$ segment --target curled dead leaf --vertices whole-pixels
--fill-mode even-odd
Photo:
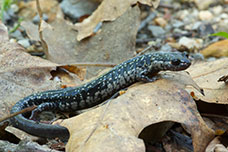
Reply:
[[[204,90],[205,96],[202,95],[197,92],[194,93],[197,98],[206,102],[221,104],[228,104],[228,95],[227,93],[228,89],[228,85],[225,84],[227,83],[222,82],[218,82],[218,79],[223,76],[227,74],[228,68],[228,58],[223,58],[225,59],[219,59],[214,61],[208,62],[201,62],[193,64],[187,71],[189,72],[195,82],[201,86]],[[194,92],[195,91],[190,88],[188,88],[189,93],[190,92]]]
[[[77,31],[73,30],[71,25],[67,23],[63,20],[57,20],[50,25],[55,29],[51,31],[48,27],[43,30],[43,36],[48,45],[50,57],[50,60],[56,63],[65,64],[79,63],[82,62],[105,63],[109,62],[114,63],[120,63],[125,60],[130,58],[134,55],[137,30],[139,26],[140,18],[140,11],[138,7],[134,7],[129,9],[121,16],[113,22],[105,24],[104,22],[102,32],[89,39],[78,42],[76,39]],[[31,39],[39,40],[39,35],[37,31],[37,27],[31,23],[27,22],[23,22],[22,25],[26,30]],[[97,75],[101,67],[88,67],[87,71],[87,78]]]
[[[103,22],[104,21],[112,21],[114,20],[126,12],[129,7],[130,7],[138,2],[147,5],[152,6],[155,8],[157,7],[160,1],[160,0],[117,0],[103,0],[102,2],[92,15],[86,19],[81,23],[79,23],[75,24],[75,27],[78,31],[77,40],[79,41],[87,37],[92,35],[94,32],[94,30],[98,24]]]
[[[0,87],[1,85],[0,94],[0,117],[3,117],[9,114],[10,109],[16,102],[25,97],[33,93],[47,90],[51,90],[60,88],[60,84],[56,81],[51,80],[52,76],[50,72],[53,70],[55,70],[58,64],[45,60],[41,58],[32,56],[25,52],[25,50],[19,44],[10,42],[8,40],[8,32],[6,27],[2,24],[0,24],[0,31],[2,30],[0,37]],[[24,132],[20,132],[18,131],[12,131],[19,137],[26,137]]]
[[[169,121],[183,123],[191,132],[195,151],[202,152],[213,137],[215,133],[209,128],[208,128],[198,112],[195,104],[191,97],[183,88],[184,88],[183,84],[168,80],[163,79],[152,83],[131,86],[126,93],[113,100],[109,101],[107,104],[94,109],[75,117],[65,120],[62,125],[63,125],[69,129],[71,135],[66,148],[68,152],[79,151],[145,151],[144,142],[138,138],[141,131],[146,127],[161,122]],[[151,131],[150,128],[146,131]],[[153,139],[153,136],[149,137]]]

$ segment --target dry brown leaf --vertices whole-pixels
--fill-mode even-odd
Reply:
[[[51,22],[55,20],[57,16],[59,16],[58,17],[63,16],[60,9],[59,4],[56,0],[39,0],[41,8],[43,13],[47,14],[48,18],[48,21]],[[19,5],[20,11],[19,10],[19,15],[28,20],[34,19],[32,18],[37,15],[36,1],[35,0],[27,2],[21,1],[20,1],[18,5]],[[64,17],[60,17],[62,18]]]
[[[184,124],[191,132],[195,151],[199,152],[203,152],[210,141],[214,136],[214,132],[209,128],[205,124],[197,110],[196,106],[190,95],[182,88],[184,88],[183,84],[168,80],[163,79],[152,83],[143,84],[132,86],[126,93],[104,105],[80,115],[64,121],[63,125],[69,129],[71,135],[67,145],[66,150],[70,152],[77,151],[121,151],[127,152],[128,151],[145,151],[144,142],[138,138],[141,131],[146,127],[153,124],[166,121],[178,122]],[[149,128],[147,131],[151,131]]]
[[[0,84],[2,88],[0,92],[1,104],[1,109],[2,109],[0,114],[1,116],[9,112],[9,108],[17,101],[23,97],[33,92],[47,89],[56,88],[53,82],[49,80],[51,78],[50,71],[55,69],[57,64],[55,64],[37,57],[32,57],[28,54],[24,52],[22,47],[15,43],[11,43],[7,41],[9,35],[1,35],[1,37],[6,37],[1,39],[0,44]],[[3,24],[0,24],[0,29],[5,29],[3,33],[7,33],[7,31]]]
[[[70,72],[75,74],[82,80],[86,79],[85,78],[86,71],[85,67],[80,67],[67,65],[65,66],[60,66],[65,69],[66,69]]]
[[[47,28],[44,29],[43,34],[45,40],[48,45],[50,57],[51,61],[62,64],[73,64],[76,62],[81,62],[108,63],[120,63],[125,60],[130,58],[134,56],[135,47],[136,35],[139,24],[140,14],[139,8],[137,7],[129,8],[123,15],[113,22],[109,23],[104,23],[102,32],[89,39],[84,40],[79,43],[76,39],[77,32],[73,30],[71,25],[67,24],[65,20],[57,20],[51,24],[54,30],[51,30]],[[26,31],[32,39],[39,40],[38,32],[37,31],[37,27],[25,21],[22,25],[25,27]],[[93,76],[97,75],[101,68],[88,67],[87,78]]]
[[[0,87],[1,85],[0,94],[0,117],[3,117],[9,114],[10,108],[18,101],[24,97],[33,93],[48,90],[56,89],[60,88],[60,84],[55,81],[50,80],[52,77],[50,73],[51,71],[56,69],[57,64],[51,62],[37,57],[33,57],[27,53],[25,53],[22,47],[16,43],[12,43],[8,41],[8,35],[7,28],[2,24],[0,24],[0,38],[1,36],[0,43]],[[20,137],[23,137],[24,133],[20,132]],[[18,135],[18,131],[14,132]]]
[[[102,2],[92,15],[86,19],[81,23],[79,23],[75,24],[75,27],[78,31],[77,40],[79,41],[87,37],[91,36],[94,32],[95,29],[98,24],[103,22],[104,21],[113,21],[125,13],[129,8],[130,7],[138,2],[147,5],[152,6],[155,8],[157,7],[160,1],[160,0],[116,0],[103,0]]]
[[[228,92],[228,86],[226,83],[222,82],[218,82],[219,78],[227,74],[228,68],[228,58],[223,58],[225,59],[219,59],[214,61],[208,62],[201,62],[194,64],[188,69],[187,70],[190,74],[195,82],[201,86],[204,90],[205,96],[201,95],[200,93],[196,92],[190,88],[188,88],[189,91],[194,93],[197,98],[206,102],[222,104],[228,104],[228,95],[227,90]]]
[[[201,53],[206,57],[219,57],[217,58],[221,57],[228,56],[228,40],[223,40],[216,42],[210,45],[206,48],[199,52]]]

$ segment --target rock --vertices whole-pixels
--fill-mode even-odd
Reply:
[[[148,45],[155,47],[153,48],[160,48],[162,46],[161,42],[162,44],[162,40],[158,38],[157,37],[155,41],[150,41],[149,40]]]
[[[203,21],[207,20],[206,21],[212,20],[214,16],[212,14],[210,11],[200,11],[199,14],[199,19]]]
[[[184,17],[185,19],[188,15],[189,17],[189,13],[190,14],[188,10],[182,10],[177,13],[177,18],[181,18],[179,19],[184,20]]]
[[[198,60],[203,61],[204,60],[204,56],[200,53],[193,53],[192,55],[191,53],[191,57],[195,60],[197,60],[200,61]]]
[[[215,0],[194,0],[195,3],[198,8],[202,10],[207,8],[212,4],[216,2]]]
[[[38,143],[30,141],[24,140],[20,141],[18,144],[14,144],[7,141],[1,140],[0,141],[0,151],[3,152],[25,152],[34,151],[39,152],[37,151],[42,152],[48,151],[55,152],[61,152],[56,150],[55,149],[51,149],[46,145],[39,145]]]
[[[200,49],[202,47],[203,41],[202,39],[195,39],[186,37],[182,37],[179,41],[178,43],[182,46],[183,46],[189,49],[190,50],[196,49]]]
[[[164,46],[163,44],[160,50],[161,51],[172,51],[172,48],[169,44],[165,44]]]
[[[23,40],[19,40],[18,43],[24,47],[27,48],[31,45],[30,44],[29,39],[21,39]]]
[[[173,31],[173,35],[187,35],[188,33],[188,31],[185,31],[178,28],[175,28]]]
[[[192,27],[191,29],[193,30],[197,30],[200,26],[202,23],[203,22],[197,21],[199,22],[195,22]]]
[[[154,37],[164,37],[166,32],[165,31],[162,27],[159,26],[149,25],[148,28],[151,32]]]
[[[184,26],[184,23],[178,20],[173,20],[172,23],[173,27],[178,28],[182,28],[180,27]]]
[[[167,24],[167,22],[164,18],[160,17],[158,17],[154,19],[156,25],[158,25],[164,28]]]
[[[215,33],[215,32],[211,24],[201,24],[197,30],[197,31],[200,35],[200,37],[207,36],[211,34]]]
[[[34,17],[32,21],[34,24],[38,24],[40,19],[38,14],[35,16]],[[42,17],[44,21],[46,21],[47,23],[48,19],[48,16],[45,14],[43,14],[43,17]]]
[[[74,20],[78,20],[81,16],[93,14],[91,13],[97,8],[98,4],[93,2],[89,0],[87,0],[79,1],[75,2],[71,0],[63,0],[60,5],[60,6],[62,9],[64,13],[65,14]]]
[[[17,20],[17,17],[13,9],[9,8],[11,9],[7,9],[9,10],[3,12],[3,21],[6,25],[10,25],[13,26],[15,20]]]
[[[218,5],[219,6],[216,6],[212,8],[212,12],[216,15],[220,15],[221,14],[223,10],[222,6]]]
[[[185,25],[194,23],[195,22],[198,20],[198,16],[199,12],[197,9],[193,8],[194,9],[180,11],[177,13],[177,17],[180,21],[184,22]]]
[[[222,13],[219,17],[222,19],[227,19],[228,18],[228,14],[224,13]]]
[[[22,35],[21,31],[17,30],[12,33],[10,33],[10,37],[13,38],[14,38],[18,40],[24,39],[23,35]]]
[[[138,31],[142,30],[144,27],[156,17],[156,14],[155,13],[151,13],[143,20],[142,20],[138,29]]]
[[[10,8],[15,12],[18,12],[19,10],[19,9],[18,5],[14,4],[11,4]]]
[[[3,23],[6,24],[7,24],[7,22],[11,20],[11,19],[10,15],[6,12],[4,10],[3,15]]]
[[[226,20],[221,20],[217,25],[216,31],[219,31],[228,32],[228,28],[227,23],[228,25],[228,19],[224,19]]]

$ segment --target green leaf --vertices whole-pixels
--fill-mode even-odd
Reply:
[[[219,33],[215,33],[208,36],[220,36],[225,38],[228,39],[228,33],[224,32],[217,32]]]

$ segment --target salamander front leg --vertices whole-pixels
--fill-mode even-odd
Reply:
[[[148,77],[145,73],[145,71],[144,71],[140,73],[139,72],[137,79],[139,80],[137,81],[148,82],[153,82],[159,79],[160,78],[156,75],[151,78]]]

